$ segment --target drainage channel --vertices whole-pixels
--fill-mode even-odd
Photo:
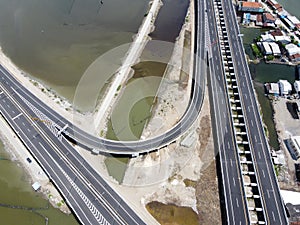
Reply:
[[[243,111],[241,103],[239,90],[236,79],[234,66],[232,59],[225,21],[222,4],[221,0],[214,0],[214,6],[220,47],[226,83],[227,93],[230,105],[236,143],[238,151],[238,158],[242,174],[245,196],[246,194],[246,199],[247,207],[251,224],[266,224],[265,217],[264,208],[262,201],[259,184],[257,181],[256,170],[252,154],[250,148],[247,128],[245,124]]]

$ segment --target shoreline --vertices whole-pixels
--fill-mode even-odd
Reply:
[[[23,169],[26,177],[26,181],[31,185],[35,182],[40,182],[41,188],[37,192],[41,194],[41,197],[47,200],[53,207],[58,209],[66,214],[71,214],[71,210],[69,208],[65,203],[62,197],[54,185],[49,179],[39,164],[23,144],[16,136],[14,132],[11,129],[2,116],[0,116],[0,138],[4,146],[4,150],[8,155],[11,161],[17,166]],[[31,161],[30,163],[27,161],[28,157]]]
[[[25,172],[28,177],[28,182],[32,184],[33,181],[37,181],[42,185],[41,192],[42,196],[49,201],[50,204],[59,209],[66,214],[70,214],[71,212],[67,205],[63,201],[62,197],[55,187],[49,180],[49,179],[40,166],[31,155],[27,149],[15,135],[9,126],[1,116],[0,119],[0,137],[5,146],[5,150],[14,161],[19,162],[21,167],[25,169]],[[87,121],[94,120],[95,112],[79,112],[67,99],[60,95],[53,89],[44,84],[40,81],[35,80],[32,76],[21,69],[16,65],[12,61],[8,56],[7,58],[0,45],[0,64],[12,74],[15,79],[16,79],[32,93],[57,112],[82,129],[86,130]],[[92,161],[96,158],[94,156],[93,159],[87,155],[91,153],[80,149],[82,157],[89,158],[88,161]],[[158,7],[159,6],[156,12],[156,16],[161,5],[161,0],[154,0],[149,2],[150,7],[155,1]],[[154,28],[154,22],[151,17],[149,32],[151,32]],[[99,172],[99,166],[100,168],[104,165],[97,165],[95,169],[102,175],[103,171]],[[28,158],[29,156],[32,161],[31,166],[25,158]],[[139,31],[144,24],[145,19],[141,23]],[[149,37],[147,32],[146,38]],[[132,38],[136,39],[136,35]],[[35,173],[39,170],[38,174]],[[104,124],[105,128],[106,124]]]
[[[93,113],[93,121],[96,122],[95,128],[96,128],[95,132],[98,136],[101,131],[106,135],[107,129],[107,124],[112,111],[113,111],[115,106],[122,95],[122,93],[126,87],[127,82],[134,74],[134,70],[130,67],[139,62],[142,53],[147,43],[151,39],[149,35],[155,28],[154,24],[160,9],[163,4],[161,0],[151,0],[149,3],[149,9],[139,28],[137,33],[133,37],[133,41],[130,46],[126,54],[126,57],[123,61],[118,73],[114,76],[113,80],[109,85],[105,92],[100,101],[97,105]]]
[[[145,124],[143,131],[141,135],[140,139],[144,139],[155,136],[167,131],[177,123],[183,115],[187,107],[189,97],[191,89],[192,77],[193,68],[191,64],[187,65],[186,64],[193,61],[193,48],[191,40],[194,30],[193,31],[194,26],[192,21],[194,21],[193,15],[194,11],[193,5],[193,1],[190,1],[188,9],[185,17],[185,21],[175,42],[173,51],[167,66],[163,75],[163,78],[175,83],[172,84],[161,82],[156,94],[156,99],[158,95],[159,97],[151,109],[151,116]],[[187,73],[188,78],[182,78],[182,72]]]
[[[41,184],[41,189],[37,192],[40,192],[43,198],[47,200],[55,208],[57,208],[65,214],[70,214],[71,211],[64,201],[57,189],[51,182],[48,177],[44,172],[42,168],[23,144],[16,136],[14,132],[1,115],[0,118],[0,138],[4,145],[4,149],[8,154],[12,161],[22,168],[23,168],[26,175],[26,179],[31,186],[36,181]],[[24,86],[25,86],[36,96],[51,107],[56,109],[60,113],[70,120],[74,117],[70,110],[65,110],[70,107],[70,103],[64,98],[57,95],[56,93],[39,82],[34,80],[30,76],[15,65],[5,54],[0,45],[0,62],[3,67],[14,76],[14,78],[20,82]],[[28,163],[27,158],[31,158],[31,163]]]

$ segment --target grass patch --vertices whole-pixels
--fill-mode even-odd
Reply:
[[[256,44],[252,44],[251,47],[254,54],[257,58],[259,58],[263,57],[263,56],[259,48]]]
[[[272,55],[268,55],[266,59],[267,59],[267,61],[275,60],[273,59],[276,58]]]
[[[274,168],[276,176],[278,176],[280,171],[280,166],[278,165],[274,165]]]
[[[121,85],[120,84],[117,88],[117,92],[118,91],[121,89]]]
[[[197,182],[189,179],[184,179],[183,182],[184,182],[186,187],[191,187],[196,188]]]

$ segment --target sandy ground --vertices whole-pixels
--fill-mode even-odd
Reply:
[[[137,63],[147,43],[150,39],[149,34],[155,29],[154,24],[160,8],[161,8],[162,4],[161,0],[152,0],[149,4],[150,8],[137,33],[134,37],[134,39],[130,46],[129,50],[127,51],[126,56],[121,67],[106,92],[94,111],[93,120],[94,118],[95,129],[94,133],[96,134],[100,132],[100,130],[107,131],[107,123],[110,116],[115,106],[122,95],[123,90],[124,91],[127,81],[134,75],[134,71],[131,67]]]
[[[280,143],[280,147],[283,151],[285,157],[286,163],[282,168],[279,178],[279,182],[280,188],[287,190],[295,190],[300,191],[300,187],[295,183],[295,162],[292,158],[289,151],[283,141],[287,139],[292,136],[300,135],[300,121],[296,119],[293,119],[286,106],[286,104],[289,100],[282,98],[277,98],[279,100],[273,101],[274,115],[274,119],[279,140]],[[292,100],[295,101],[300,101],[298,100]]]
[[[290,100],[282,98],[278,98],[278,100],[275,100],[273,103],[275,114],[276,127],[279,131],[280,137],[283,139],[290,138],[288,137],[293,136],[300,135],[300,120],[294,119],[292,117],[288,110],[287,111],[286,103],[290,101]],[[300,100],[294,100],[294,102],[298,101]]]
[[[167,204],[173,204],[192,208],[199,215],[200,221],[204,224],[214,224],[221,222],[220,213],[220,208],[218,194],[218,185],[216,177],[214,151],[213,141],[211,133],[210,114],[208,95],[207,88],[202,110],[198,119],[193,126],[187,133],[186,136],[193,136],[194,140],[189,147],[180,146],[183,138],[159,151],[138,157],[130,160],[121,186],[120,191],[130,192],[135,193],[133,202],[140,202],[137,206],[141,215],[147,214],[146,204],[153,201],[157,201]],[[142,138],[160,134],[169,129],[175,124],[182,115],[186,109],[190,90],[190,81],[184,81],[180,80],[180,71],[171,68],[164,78],[177,82],[165,86],[161,85],[159,96],[162,97],[153,111],[153,115],[143,133]],[[187,57],[191,55],[182,52],[182,48],[186,31],[191,32],[191,23],[186,23],[180,35],[170,63],[176,68],[181,67],[184,60],[179,60],[184,53]],[[191,186],[184,183],[187,179],[196,185]],[[152,221],[145,218],[145,222],[153,225],[155,220]],[[188,84],[182,85],[183,81]],[[189,21],[194,21],[190,17]],[[209,204],[206,203],[209,198]]]
[[[121,193],[133,193],[128,201],[132,200],[141,215],[147,215],[146,204],[153,201],[158,201],[167,204],[173,204],[192,208],[198,214],[202,224],[217,224],[221,222],[220,215],[220,208],[218,194],[218,186],[215,168],[214,147],[211,132],[209,104],[207,90],[206,92],[203,109],[198,119],[189,132],[195,134],[196,139],[190,147],[181,146],[179,141],[157,152],[152,153],[132,159],[129,164],[124,178],[123,183],[119,189]],[[194,187],[190,186],[185,183],[186,179],[196,183]],[[149,224],[156,224],[149,219],[144,221]]]
[[[145,128],[141,137],[141,139],[145,139],[149,137],[158,135],[168,130],[177,123],[184,113],[188,105],[189,97],[191,89],[191,78],[182,78],[181,73],[182,71],[190,75],[191,68],[190,68],[192,57],[190,41],[191,31],[191,24],[186,22],[182,29],[174,49],[173,54],[171,58],[165,73],[164,78],[160,86],[158,91],[157,96],[159,96],[156,106],[152,110],[152,116],[150,120]]]

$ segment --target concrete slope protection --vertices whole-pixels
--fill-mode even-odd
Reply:
[[[194,66],[193,73],[192,90],[191,92],[189,106],[181,119],[174,127],[163,134],[146,140],[130,141],[114,141],[94,136],[80,129],[57,113],[42,102],[23,86],[14,78],[1,66],[0,69],[2,80],[6,80],[3,84],[8,88],[8,90],[26,98],[30,103],[42,113],[46,115],[54,123],[59,127],[63,127],[68,123],[68,127],[64,132],[65,135],[82,145],[92,149],[96,149],[102,152],[107,153],[128,155],[144,153],[156,150],[173,142],[189,129],[198,116],[202,106],[204,93],[206,68],[205,59],[206,55],[205,40],[204,0],[195,1],[196,22],[195,33]],[[21,101],[20,104],[24,104]]]

